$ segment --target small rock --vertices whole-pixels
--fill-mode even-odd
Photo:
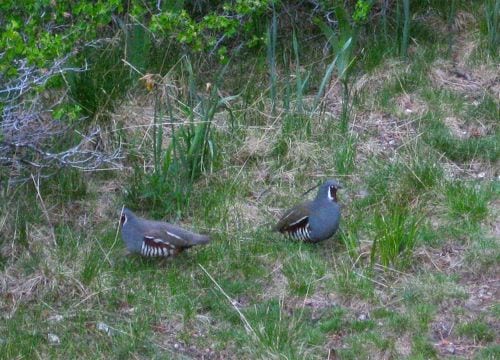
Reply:
[[[48,318],[48,321],[52,322],[56,323],[54,322],[59,322],[63,320],[65,318],[61,315],[57,314],[58,315],[54,315]]]
[[[451,354],[454,354],[456,350],[455,347],[453,343],[451,343],[446,347],[446,351]]]
[[[359,321],[365,321],[369,319],[369,318],[368,314],[363,313],[359,315],[358,318]]]
[[[365,197],[369,196],[369,191],[365,189],[363,189],[358,192],[358,196],[363,199],[363,198],[367,198]]]
[[[174,347],[177,351],[180,347],[180,344],[179,343],[175,343],[174,346]]]
[[[51,345],[60,345],[61,341],[59,337],[57,335],[50,333],[48,333],[48,340]]]
[[[99,331],[103,331],[104,332],[108,335],[111,336],[112,334],[112,329],[106,324],[102,322],[98,322],[100,323],[97,323],[96,327]]]

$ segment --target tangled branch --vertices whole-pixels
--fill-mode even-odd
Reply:
[[[101,129],[97,127],[90,129],[87,134],[82,134],[63,122],[53,118],[50,110],[44,109],[41,93],[37,89],[44,86],[52,77],[71,72],[82,72],[87,70],[87,66],[82,68],[64,67],[68,60],[75,53],[71,53],[62,58],[56,60],[48,70],[42,70],[28,65],[24,59],[17,62],[17,77],[7,82],[4,88],[0,90],[0,98],[3,102],[2,117],[0,121],[0,166],[5,168],[10,167],[10,177],[19,177],[23,169],[30,170],[73,168],[83,171],[94,171],[113,168],[121,168],[121,147],[109,151],[105,151],[101,141],[102,135]],[[61,149],[62,139],[70,139],[68,147]],[[80,138],[75,144],[75,137]]]

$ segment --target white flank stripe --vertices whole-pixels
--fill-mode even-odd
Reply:
[[[294,222],[288,225],[290,226],[290,227],[298,223],[307,218],[309,217],[307,216],[305,216],[301,218]]]
[[[167,232],[168,235],[178,239],[180,240],[184,240],[183,238],[175,234],[168,231]]]

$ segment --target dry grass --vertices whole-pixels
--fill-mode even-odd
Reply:
[[[70,346],[69,352],[83,357],[95,355],[95,345],[100,356],[163,357],[209,359],[246,358],[401,358],[419,354],[419,340],[428,345],[426,355],[471,357],[496,341],[477,341],[456,331],[461,324],[480,319],[497,334],[500,328],[493,309],[500,295],[499,268],[495,263],[500,235],[500,204],[494,192],[488,204],[488,213],[475,228],[458,226],[469,223],[466,213],[460,220],[449,218],[445,195],[447,182],[477,180],[478,191],[489,192],[488,182],[498,181],[498,165],[477,159],[461,163],[449,160],[423,141],[419,121],[435,107],[420,90],[394,92],[385,106],[376,95],[414,69],[398,60],[386,60],[375,71],[357,78],[352,89],[362,97],[359,105],[353,108],[347,134],[340,134],[337,117],[341,108],[341,91],[334,81],[326,94],[323,113],[306,114],[312,130],[283,133],[287,113],[282,109],[272,116],[269,101],[257,94],[254,104],[234,112],[251,118],[252,125],[237,123],[232,130],[227,113],[220,108],[213,123],[220,136],[220,167],[194,184],[197,198],[178,222],[212,229],[214,243],[166,263],[123,257],[121,240],[116,237],[117,216],[130,173],[126,170],[111,178],[87,178],[89,197],[61,204],[44,196],[46,217],[37,223],[26,225],[28,245],[24,248],[13,241],[2,242],[2,256],[9,259],[0,275],[0,308],[6,321],[22,320],[25,328],[43,335],[56,334],[62,339],[58,349],[44,340],[36,344],[44,357],[59,356]],[[348,186],[338,195],[343,207],[343,230],[335,238],[317,246],[291,243],[268,230],[284,209],[303,198],[302,193],[326,177],[339,178]],[[398,191],[402,191],[409,211],[427,215],[421,223],[431,240],[421,234],[409,266],[403,269],[369,263],[374,236],[373,216],[382,213]],[[469,65],[470,44],[458,40],[461,62],[437,61],[420,77],[428,92],[444,89],[463,95],[471,104],[487,94],[498,96],[499,79],[491,65]],[[114,130],[125,133],[125,143],[145,167],[150,164],[155,100],[152,94],[132,98],[113,114]],[[457,140],[489,136],[499,129],[488,123],[468,122],[450,101],[439,105],[443,122]],[[386,178],[378,173],[385,165],[399,165],[404,174],[415,175],[414,163],[432,160],[445,171],[443,176],[417,193],[405,177],[393,172]],[[353,171],[341,177],[335,164],[336,151],[349,137],[356,142]],[[18,239],[12,213],[1,212],[0,233]],[[459,13],[455,29],[472,27],[468,13]],[[342,241],[349,234],[359,241],[353,255]],[[274,152],[279,141],[286,141],[287,151],[277,157]],[[70,227],[70,234],[53,237],[55,227]],[[169,143],[171,124],[164,124],[164,142]],[[181,98],[186,90],[176,84],[175,95]],[[185,123],[178,106],[174,106],[180,124]],[[0,325],[0,342],[9,335]],[[102,323],[109,324],[110,332],[103,331]],[[36,308],[38,322],[30,320]],[[219,192],[217,200],[207,196]],[[243,104],[235,99],[234,108]]]

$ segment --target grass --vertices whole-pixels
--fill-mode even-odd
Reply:
[[[480,221],[486,218],[488,214],[488,204],[491,194],[489,189],[481,189],[480,185],[469,184],[465,184],[462,182],[457,183],[450,183],[446,188],[445,192],[449,209],[450,217],[455,218],[460,217],[472,222]]]
[[[495,333],[493,329],[485,322],[479,319],[471,322],[459,325],[458,332],[459,335],[474,339],[474,341],[483,342],[492,342],[495,338]]]
[[[385,266],[393,264],[401,264],[409,263],[416,241],[418,235],[419,219],[414,216],[410,215],[409,210],[397,204],[390,204],[386,214],[376,214],[373,221],[375,234],[371,252],[371,263],[379,262]]]
[[[442,341],[455,344],[464,358],[494,359],[499,352],[493,338],[498,327],[494,277],[498,261],[498,182],[495,164],[498,160],[498,102],[485,83],[479,96],[436,81],[435,70],[447,71],[448,37],[435,35],[434,24],[424,16],[412,17],[408,40],[401,36],[391,46],[408,48],[407,62],[393,59],[399,54],[378,44],[360,53],[349,72],[349,111],[342,107],[343,90],[336,81],[331,56],[323,58],[315,52],[307,53],[298,33],[292,38],[292,58],[280,57],[280,36],[271,26],[268,52],[229,63],[207,94],[204,80],[218,78],[213,74],[197,74],[195,66],[185,62],[170,73],[169,98],[137,92],[130,101],[119,98],[123,78],[117,82],[115,109],[124,102],[121,118],[102,137],[122,138],[125,170],[102,175],[65,169],[52,178],[30,178],[24,185],[12,186],[2,179],[0,209],[0,357],[239,358],[339,359],[386,358],[428,359],[450,356]],[[117,227],[118,212],[123,204],[146,216],[171,221],[212,235],[212,244],[188,250],[176,258],[165,262],[126,255]],[[315,245],[292,242],[269,230],[284,209],[314,194],[302,195],[308,188],[332,176],[345,186],[338,194],[343,216],[340,231],[332,239]],[[89,97],[85,109],[103,119],[107,99]],[[468,65],[470,73],[496,65],[487,55]],[[96,91],[101,80],[113,85],[112,77],[102,77],[84,89]],[[460,131],[471,132],[474,127],[482,131],[472,136],[462,136]],[[358,54],[356,47],[344,57]]]

